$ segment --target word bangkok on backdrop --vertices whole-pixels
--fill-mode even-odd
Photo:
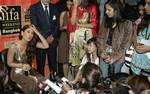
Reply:
[[[19,6],[0,6],[0,34],[3,35],[12,34],[16,33],[20,33],[21,27],[21,7]]]

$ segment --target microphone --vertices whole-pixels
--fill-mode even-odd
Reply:
[[[39,94],[47,94],[47,92],[49,92],[53,91],[59,94],[63,92],[63,89],[62,88],[64,82],[66,84],[71,87],[69,88],[72,88],[72,85],[70,85],[68,79],[64,78],[65,77],[61,78],[59,76],[55,76],[55,78],[54,76],[55,82],[53,82],[48,79],[44,80],[43,82],[39,83],[38,87],[41,88],[39,90]],[[50,90],[52,91],[49,91]]]
[[[57,82],[63,84],[61,83],[66,83],[68,85],[72,88],[72,86],[69,82],[69,80],[64,77],[60,78],[61,77],[56,76],[55,79]]]
[[[72,89],[73,87],[69,82],[69,80],[64,77],[61,79],[61,80],[71,87]]]
[[[38,85],[39,90],[38,94],[47,94],[47,92],[49,92],[50,87],[46,84],[43,82],[42,82],[38,83]]]
[[[56,82],[60,83],[64,83],[63,82],[59,76],[55,76],[54,78],[56,81]]]
[[[56,93],[61,93],[62,92],[62,88],[61,88],[54,83],[52,82],[48,79],[45,79],[47,80],[43,83],[45,83],[51,87]]]

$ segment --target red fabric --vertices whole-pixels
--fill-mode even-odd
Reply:
[[[77,12],[78,12],[77,15],[77,19],[81,19],[82,16],[84,12],[89,12],[91,16],[91,21],[89,22],[93,25],[92,32],[94,37],[96,37],[97,29],[97,21],[98,23],[97,14],[97,10],[96,6],[92,5],[90,5],[85,9],[83,10],[79,9],[79,6]],[[73,6],[71,6],[70,13],[70,17],[68,19],[68,23],[69,23],[68,27],[68,31],[70,32],[74,32],[76,30],[77,26],[71,24],[71,19],[73,8]]]
[[[71,17],[70,17],[67,19],[68,23],[67,29],[70,33],[75,31],[76,27],[76,26],[71,24]]]
[[[59,2],[61,0],[50,0],[50,3],[55,4]]]
[[[15,6],[20,5],[20,2],[22,0],[0,0],[0,5],[10,5],[8,6],[15,5],[13,6],[17,5]]]
[[[40,1],[38,0],[31,0],[31,5],[36,3]]]

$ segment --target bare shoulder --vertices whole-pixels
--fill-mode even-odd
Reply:
[[[17,42],[19,41],[15,41],[11,43],[9,47],[11,49],[15,49],[19,43]]]

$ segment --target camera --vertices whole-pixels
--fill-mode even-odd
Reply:
[[[111,81],[112,80],[108,77],[104,78],[102,78],[101,81],[101,85],[106,89],[110,89]]]
[[[47,79],[44,81],[39,83],[38,85],[39,91],[38,90],[39,94],[59,94],[62,92],[62,88],[55,82],[53,82],[48,79]],[[54,93],[52,93],[52,92],[53,92]]]
[[[71,87],[72,87],[69,83],[68,79],[64,78],[65,77],[61,78],[60,77],[55,75],[53,81],[52,81],[49,79],[47,79],[43,81],[38,84],[39,92],[38,90],[39,93],[37,94],[62,94],[63,92],[62,87],[63,85],[61,84],[65,83],[69,85]]]

